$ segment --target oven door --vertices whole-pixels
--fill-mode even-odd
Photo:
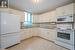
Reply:
[[[70,30],[65,30],[61,31],[58,31],[57,34],[57,40],[63,42],[67,44],[73,45],[74,44],[73,39],[73,37],[74,31]]]
[[[70,40],[70,34],[69,33],[57,32],[57,37],[62,38],[60,39]]]

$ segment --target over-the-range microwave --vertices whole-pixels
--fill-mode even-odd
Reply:
[[[57,17],[57,22],[73,22],[73,15],[64,15],[66,16],[61,16]]]

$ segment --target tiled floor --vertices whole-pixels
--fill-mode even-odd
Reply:
[[[38,37],[35,37],[28,39],[22,42],[22,43],[8,49],[6,50],[69,50],[62,47],[58,46],[53,43],[43,39]]]

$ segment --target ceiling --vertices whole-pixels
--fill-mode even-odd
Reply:
[[[73,2],[73,0],[38,0],[40,1],[36,3],[32,0],[9,0],[9,7],[19,10],[24,11],[30,12],[36,14],[44,13],[45,12],[50,11],[60,6],[62,6]]]

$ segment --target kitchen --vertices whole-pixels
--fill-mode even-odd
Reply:
[[[16,2],[18,1],[16,0],[0,0],[0,21],[1,19],[0,24],[0,46],[1,50],[38,50],[36,49],[41,50],[75,50],[75,39],[73,38],[75,38],[74,34],[75,36],[74,29],[75,31],[74,19],[75,21],[74,15],[75,17],[75,4],[74,0],[62,0],[64,1],[60,0],[56,1],[55,0],[51,1],[53,0],[46,0],[48,1],[43,0],[39,1],[41,0],[35,0],[29,1],[31,0],[24,0]],[[23,46],[24,47],[28,47],[26,48],[19,48]],[[23,42],[27,44],[22,44]],[[42,46],[44,45],[46,45],[48,46]],[[52,46],[49,46],[47,45],[51,45]],[[50,44],[47,43],[49,42]],[[46,40],[46,44],[45,42]],[[27,41],[28,40],[30,41]],[[38,45],[35,45],[36,44]]]

